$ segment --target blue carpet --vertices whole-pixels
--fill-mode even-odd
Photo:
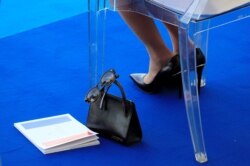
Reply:
[[[151,165],[186,166],[197,165],[194,159],[192,146],[187,123],[185,109],[183,100],[178,98],[178,89],[169,90],[153,95],[146,94],[139,90],[128,77],[129,73],[146,71],[148,61],[146,52],[140,43],[120,19],[118,15],[111,13],[107,28],[107,35],[105,68],[114,67],[120,75],[119,80],[123,85],[128,97],[135,101],[144,134],[142,143],[129,147],[125,147],[108,140],[101,138],[101,145],[97,146],[47,155],[44,155],[13,127],[14,122],[44,117],[66,113],[70,113],[81,122],[85,124],[88,107],[83,98],[88,89],[87,32],[87,14],[80,15],[9,37],[4,38],[0,40],[0,74],[1,78],[0,87],[0,145],[1,161],[3,166],[29,166],[60,165],[65,166],[76,165],[92,165],[96,166],[103,165],[115,166],[136,165],[153,166]],[[246,166],[250,164],[249,154],[250,150],[250,120],[249,101],[250,87],[248,83],[250,79],[248,76],[250,59],[248,55],[250,42],[249,38],[249,19],[210,31],[210,37],[209,54],[206,74],[207,80],[207,86],[201,90],[201,106],[205,140],[209,161],[206,165],[217,166],[233,166],[237,165]],[[165,40],[169,44],[169,39]]]

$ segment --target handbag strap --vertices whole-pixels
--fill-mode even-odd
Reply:
[[[127,98],[126,100],[126,96],[123,88],[120,83],[116,80],[115,79],[114,83],[120,90],[120,91],[122,95],[122,104],[125,115],[129,114],[128,113],[128,108],[126,102]],[[100,103],[100,109],[102,109],[104,104],[102,103],[104,103],[104,99],[108,91],[112,84],[111,85],[107,87],[106,92],[104,88],[104,92]]]

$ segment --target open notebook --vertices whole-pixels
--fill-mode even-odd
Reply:
[[[26,121],[14,123],[14,126],[31,142],[43,153],[45,154],[74,149],[79,148],[96,145],[100,144],[99,143],[97,134],[89,129],[84,125],[78,121],[69,114],[65,114],[61,115],[44,118]]]

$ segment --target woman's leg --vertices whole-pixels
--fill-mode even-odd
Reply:
[[[173,52],[174,55],[179,54],[179,40],[178,27],[167,23],[164,23],[165,27],[167,28],[172,42]],[[188,45],[191,49],[191,50],[194,49],[195,46],[194,45],[193,41],[190,39],[189,38]]]
[[[166,63],[168,59],[170,59],[173,55],[173,54],[165,44],[153,20],[150,18],[146,16],[137,13],[131,12],[120,11],[121,16],[132,30],[144,44],[148,52],[150,60],[149,65],[148,74],[145,76],[144,81],[145,83],[149,83],[153,80],[156,75]],[[175,35],[173,35],[173,39],[175,39]]]
[[[172,43],[173,50],[173,54],[175,55],[179,53],[179,40],[178,31],[178,27],[167,23],[164,23],[165,26],[168,30]]]

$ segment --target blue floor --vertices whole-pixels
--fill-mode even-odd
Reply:
[[[183,99],[178,99],[178,89],[167,90],[155,95],[146,94],[139,90],[128,77],[129,73],[147,71],[148,58],[145,51],[141,44],[115,13],[111,13],[107,15],[112,22],[108,23],[107,31],[113,33],[107,33],[107,45],[105,63],[105,68],[114,67],[120,75],[119,79],[130,99],[135,101],[144,136],[142,143],[129,147],[125,147],[108,140],[101,138],[101,145],[48,155],[44,155],[14,128],[13,123],[15,122],[61,114],[69,113],[84,124],[86,120],[88,105],[82,101],[88,89],[88,67],[87,14],[81,14],[42,26],[21,33],[13,34],[0,40],[0,143],[1,165],[6,166],[42,166],[46,165],[53,166],[107,165],[111,166],[140,165],[148,166],[157,165],[178,166],[187,166],[198,165],[194,159]],[[201,105],[204,134],[209,160],[206,165],[213,166],[250,166],[249,156],[250,152],[250,119],[249,100],[250,88],[249,81],[250,59],[248,55],[250,51],[249,27],[250,23],[249,19],[219,28],[210,31],[209,53],[208,62],[206,68],[207,86],[201,89]]]

